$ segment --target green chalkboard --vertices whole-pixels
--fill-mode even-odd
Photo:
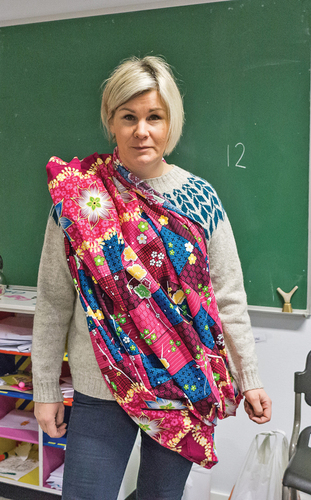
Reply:
[[[168,160],[205,178],[216,188],[232,223],[242,263],[249,303],[253,305],[280,307],[281,301],[276,291],[278,285],[288,292],[295,284],[300,287],[292,299],[293,308],[307,309],[308,229],[310,50],[310,0],[242,0],[188,6],[0,28],[0,133],[1,211],[0,252],[4,261],[4,270],[10,284],[36,285],[37,271],[45,226],[51,203],[46,185],[45,165],[51,155],[56,155],[68,161],[74,156],[84,157],[94,152],[109,152],[112,148],[105,139],[99,117],[101,83],[120,60],[132,55],[161,54],[174,66],[184,96],[186,124],[180,144]]]

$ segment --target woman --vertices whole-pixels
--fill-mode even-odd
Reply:
[[[259,424],[270,420],[271,403],[259,379],[240,265],[229,221],[213,188],[205,181],[176,166],[167,164],[162,158],[173,150],[181,135],[183,120],[182,100],[169,66],[160,58],[150,56],[142,59],[133,58],[122,63],[105,83],[102,101],[102,122],[118,146],[112,155],[93,155],[80,162],[76,157],[68,164],[53,156],[48,165],[49,187],[55,208],[48,222],[38,278],[38,301],[35,318],[33,349],[33,371],[35,414],[41,428],[52,437],[62,437],[66,430],[63,405],[58,383],[66,340],[75,394],[67,440],[63,493],[63,499],[116,499],[125,469],[139,426],[142,430],[141,463],[137,487],[137,499],[179,500],[193,461],[209,469],[217,460],[213,444],[213,431],[217,419],[234,413],[243,392],[245,399],[245,408],[250,418]],[[226,353],[234,381],[229,377]]]

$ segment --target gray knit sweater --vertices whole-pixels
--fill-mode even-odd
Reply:
[[[65,256],[63,231],[55,222],[53,217],[49,217],[41,259],[38,280],[38,297],[34,322],[32,355],[34,398],[35,402],[57,402],[63,400],[59,385],[59,379],[64,352],[67,348],[74,389],[89,396],[102,399],[113,399],[97,365],[88,330],[85,315],[74,287]],[[162,176],[147,181],[155,190],[163,194],[175,205],[194,217],[203,226],[205,231],[210,262],[210,273],[222,323],[231,372],[242,392],[248,390],[262,387],[258,374],[254,340],[251,329],[248,313],[241,268],[231,227],[227,216],[215,191],[209,183],[174,165],[172,170]]]

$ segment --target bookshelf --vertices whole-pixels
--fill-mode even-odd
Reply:
[[[0,454],[7,452],[15,448],[18,442],[22,441],[38,445],[38,467],[22,477],[18,480],[0,476],[0,483],[16,484],[18,486],[46,492],[53,493],[60,496],[62,492],[49,487],[47,483],[50,473],[60,466],[64,462],[66,443],[66,436],[60,439],[52,439],[46,434],[38,426],[37,430],[16,429],[8,427],[2,427],[0,422]],[[0,327],[6,324],[8,318],[12,318],[13,314],[22,325],[25,320],[25,314],[34,316],[36,301],[36,288],[32,287],[21,287],[8,287],[5,294],[0,299]],[[33,411],[33,396],[31,391],[10,390],[9,388],[0,386],[0,419],[16,408],[23,408],[27,411]],[[0,344],[0,359],[4,360],[4,356],[15,356],[14,360],[24,358],[29,360],[32,352],[22,352],[15,348],[9,349],[2,349]],[[71,399],[66,399],[64,403],[66,407],[65,414],[68,422],[72,401]],[[68,359],[66,353],[64,356],[64,364]]]
[[[0,427],[0,454],[7,452],[14,448],[18,440],[30,442],[38,445],[38,467],[17,481],[9,478],[0,476],[0,483],[12,484],[29,489],[37,490],[61,496],[61,491],[53,489],[46,483],[50,473],[56,469],[64,462],[66,445],[66,435],[59,439],[51,438],[38,427],[38,431],[21,431],[17,432],[13,429]],[[34,316],[36,301],[36,289],[32,287],[8,287],[5,295],[0,298],[0,326],[13,314],[22,321],[26,314]],[[138,434],[120,489],[117,500],[124,500],[135,488],[139,464],[140,446],[140,435]],[[27,409],[27,403],[32,404],[33,394],[0,387],[0,419],[16,407],[17,402],[23,400]],[[31,352],[20,352],[16,350],[6,350],[0,349],[0,356],[13,355],[27,358],[31,357]],[[73,399],[64,399],[65,411],[65,420],[68,424]],[[63,359],[64,375],[68,376],[69,372],[67,352]]]

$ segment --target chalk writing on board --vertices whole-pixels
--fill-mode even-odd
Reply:
[[[240,162],[244,155],[245,151],[245,147],[243,143],[240,142],[236,144],[235,147],[236,148],[239,146],[243,147],[242,148],[242,153],[238,160],[235,164],[234,166],[237,167],[246,169],[246,166],[241,165]],[[227,149],[227,165],[229,168],[230,164],[230,147],[228,144]]]

